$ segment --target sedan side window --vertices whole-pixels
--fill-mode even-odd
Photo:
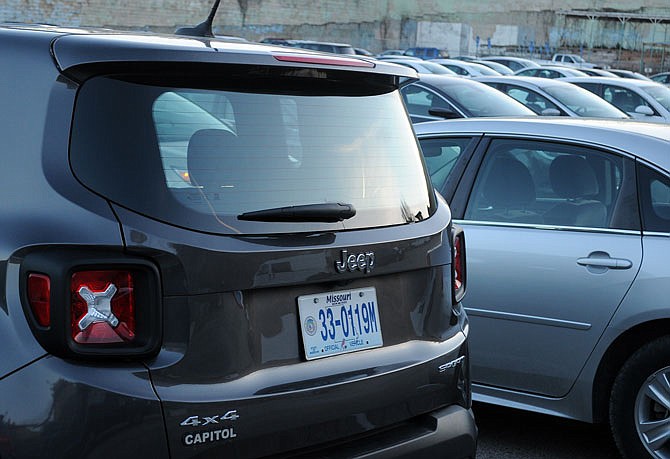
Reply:
[[[414,84],[409,84],[401,89],[401,94],[409,113],[413,116],[417,115],[423,117],[435,119],[439,118],[429,114],[429,110],[432,108],[443,108],[453,110],[453,107],[445,100],[437,94],[429,90]]]
[[[625,88],[610,86],[605,86],[603,90],[603,98],[621,110],[630,113],[635,112],[636,107],[641,105],[648,106],[648,105],[641,96]]]
[[[670,178],[662,174],[647,167],[641,166],[639,172],[639,179],[640,197],[643,223],[643,227],[645,231],[670,233]]]
[[[624,176],[623,158],[610,154],[577,146],[545,142],[505,140],[497,140],[492,142],[481,166],[468,202],[465,216],[466,220],[526,224],[535,224],[568,227],[609,228],[620,198]]]
[[[560,111],[558,107],[545,97],[532,91],[519,87],[509,87],[507,91],[508,95],[520,102],[538,114],[542,114],[544,110],[553,109]]]
[[[471,140],[470,138],[439,138],[435,139],[422,139],[420,142],[423,154],[433,186],[441,191],[454,166],[462,153]]]

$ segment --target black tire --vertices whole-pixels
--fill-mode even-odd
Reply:
[[[664,336],[642,346],[627,360],[616,378],[611,392],[609,412],[610,424],[615,441],[622,455],[628,459],[663,459],[670,458],[670,439],[653,444],[642,432],[646,430],[643,421],[656,421],[667,420],[668,429],[670,429],[670,399],[663,404],[654,401],[646,390],[651,386],[659,387],[666,377],[670,380],[670,336]],[[666,388],[666,396],[670,396],[670,385]]]

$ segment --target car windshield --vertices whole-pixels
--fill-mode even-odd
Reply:
[[[501,73],[491,68],[484,65],[471,63],[467,67],[474,69],[477,73],[478,71],[481,75],[494,76],[499,76]]]
[[[578,115],[586,117],[619,118],[628,118],[627,115],[603,99],[587,90],[581,88],[574,85],[550,85],[543,88],[545,92],[551,95]]]
[[[482,83],[466,80],[461,81],[461,78],[450,78],[451,81],[436,85],[448,95],[460,108],[471,116],[477,117],[494,116],[520,116],[535,115],[532,111],[510,97],[497,90]]]
[[[424,61],[419,64],[424,67],[432,73],[434,74],[455,75],[455,72],[454,72],[439,64],[432,62]]]
[[[670,88],[659,84],[657,85],[652,85],[644,86],[641,88],[667,110],[670,111]]]
[[[252,234],[278,232],[277,225],[237,218],[248,213],[294,207],[317,214],[324,210],[352,206],[356,212],[337,224],[342,229],[374,227],[408,223],[430,217],[434,204],[418,146],[398,92],[390,85],[382,87],[352,81],[321,89],[318,84],[328,85],[330,80],[298,81],[295,87],[282,87],[282,80],[270,78],[261,82],[235,82],[230,90],[193,85],[173,86],[155,86],[123,78],[95,77],[84,83],[78,98],[71,143],[71,160],[75,173],[85,184],[117,204],[164,222],[208,232]],[[310,215],[288,229],[292,232],[322,230],[328,219],[315,221]],[[240,85],[252,87],[255,91],[245,92]]]

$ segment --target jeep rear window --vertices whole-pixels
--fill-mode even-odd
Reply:
[[[429,217],[434,207],[433,197],[413,132],[397,89],[372,77],[339,84],[317,72],[317,78],[298,78],[299,69],[289,78],[248,80],[197,81],[193,80],[156,84],[156,78],[95,76],[82,85],[77,98],[71,141],[70,159],[76,176],[88,187],[117,204],[162,222],[206,232],[234,234],[260,234],[377,227],[411,223]],[[241,214],[293,206],[312,206],[328,203],[351,204],[357,213],[341,222],[301,221],[249,221],[238,218]]]

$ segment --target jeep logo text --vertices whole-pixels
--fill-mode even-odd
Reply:
[[[346,271],[353,272],[357,270],[367,273],[371,272],[375,265],[375,257],[374,252],[370,251],[365,253],[351,254],[350,255],[346,249],[341,251],[341,259],[335,263],[337,272],[342,273]]]

